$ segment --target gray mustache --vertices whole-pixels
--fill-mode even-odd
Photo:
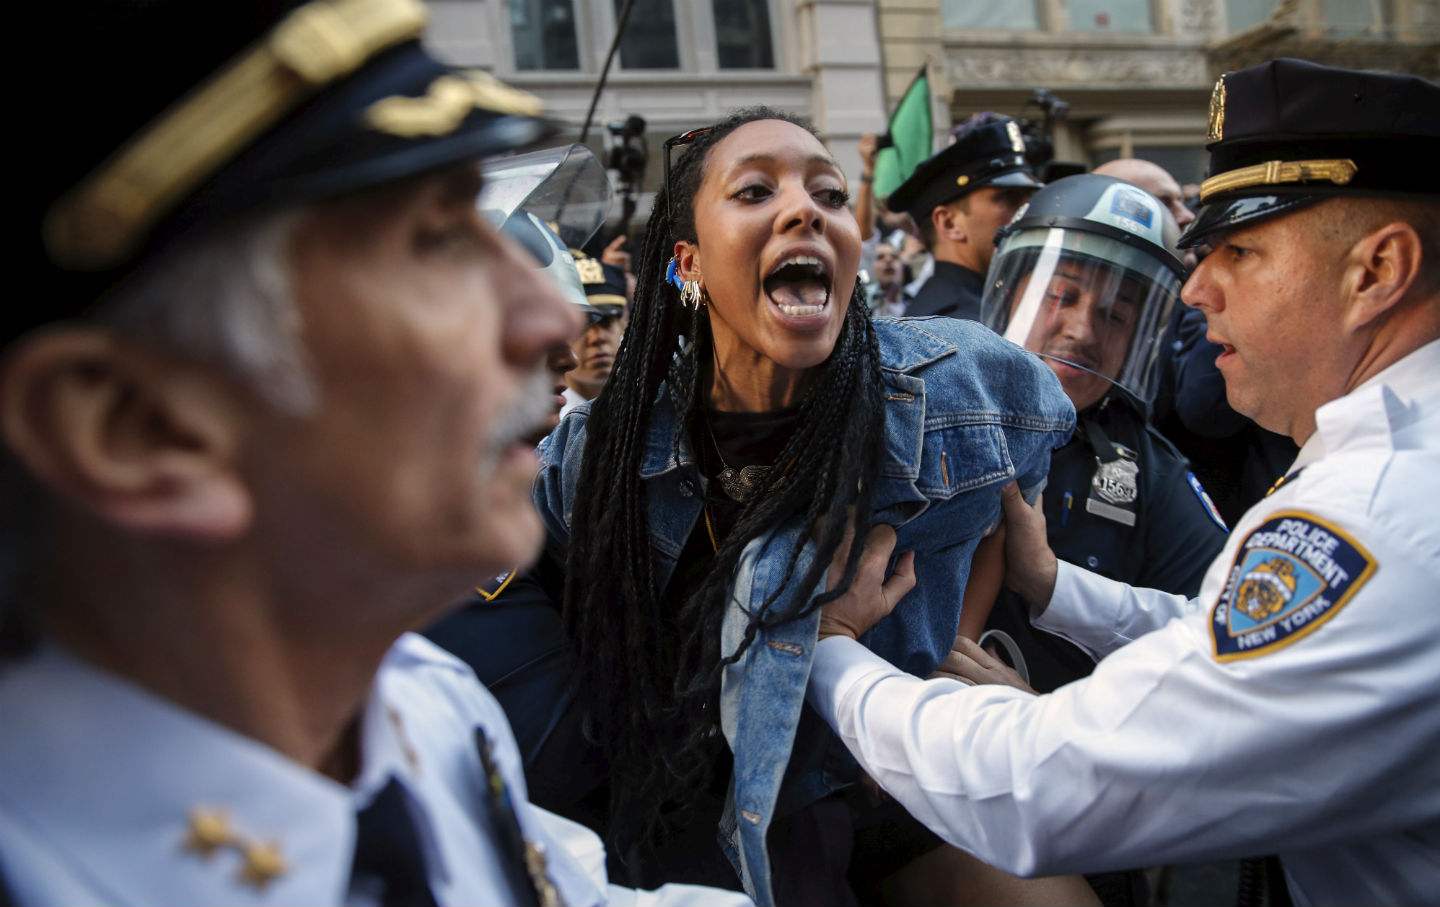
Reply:
[[[504,448],[533,436],[548,425],[553,405],[554,392],[552,380],[542,361],[531,373],[518,392],[516,401],[497,415],[487,448],[488,460],[493,461]]]

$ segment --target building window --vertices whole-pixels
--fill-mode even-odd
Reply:
[[[1285,20],[1289,25],[1330,30],[1338,37],[1383,36],[1393,27],[1396,16],[1396,0],[1303,0],[1287,9]],[[1227,22],[1228,30],[1232,34],[1265,22],[1277,9],[1277,0],[1226,0]]]
[[[1360,2],[1352,0],[1322,0],[1319,5],[1323,23],[1342,35],[1354,35],[1368,33],[1383,34],[1391,18],[1389,4],[1383,0],[1364,0]]]
[[[621,43],[619,56],[621,66],[628,70],[659,69],[680,69],[674,5],[672,0],[635,0]],[[614,8],[617,21],[626,0],[614,0]]]
[[[508,0],[508,7],[516,70],[576,70],[580,69],[573,0]]]
[[[1266,21],[1275,8],[1275,0],[1226,0],[1227,28],[1231,34],[1260,24]]]
[[[718,64],[721,69],[772,69],[774,65],[768,0],[712,0],[717,49]]]
[[[1154,30],[1150,0],[1067,0],[1070,29],[1077,32],[1109,32],[1148,33]]]
[[[943,23],[945,29],[1033,31],[1039,29],[1039,21],[1035,0],[1010,0],[1002,3],[973,0],[944,0],[942,9]]]

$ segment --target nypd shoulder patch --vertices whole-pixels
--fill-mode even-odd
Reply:
[[[1310,633],[1339,611],[1377,569],[1376,559],[1343,531],[1316,516],[1301,512],[1279,512],[1252,531],[1241,543],[1224,590],[1212,612],[1211,628],[1216,658],[1224,662],[1276,650]]]

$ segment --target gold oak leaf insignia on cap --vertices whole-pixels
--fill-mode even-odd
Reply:
[[[592,258],[577,259],[575,263],[582,282],[586,284],[598,284],[606,281],[602,262]]]
[[[1223,140],[1226,94],[1225,79],[1223,75],[1216,81],[1212,94],[1209,107],[1207,142],[1217,142]]]
[[[404,138],[444,135],[454,131],[473,110],[480,109],[502,114],[539,116],[545,107],[538,97],[511,87],[486,73],[469,70],[462,75],[445,75],[433,80],[425,96],[415,97],[396,95],[375,102],[366,111],[366,122],[372,129]]]

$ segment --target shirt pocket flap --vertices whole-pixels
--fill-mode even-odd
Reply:
[[[924,434],[921,464],[915,483],[917,490],[930,498],[943,500],[976,489],[1013,479],[1015,472],[1003,430],[998,423],[991,421],[962,422],[928,430]]]

